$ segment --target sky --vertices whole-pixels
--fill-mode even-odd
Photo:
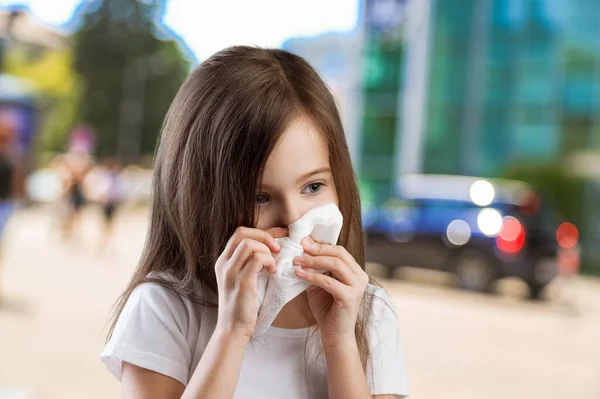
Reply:
[[[171,0],[167,3],[164,23],[182,38],[198,60],[203,60],[220,49],[235,44],[244,44],[277,47],[281,45],[287,38],[313,36],[328,32],[352,30],[357,24],[359,0]],[[71,19],[74,10],[82,0],[0,0],[0,7],[19,4],[27,6],[35,17],[44,22],[57,26],[62,26]]]

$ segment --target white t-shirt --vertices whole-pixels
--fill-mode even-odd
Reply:
[[[115,377],[120,380],[122,361],[171,377],[186,386],[197,366],[216,325],[216,312],[198,305],[183,297],[155,283],[144,283],[135,289],[126,304],[119,318],[112,336],[101,354],[101,358]],[[318,333],[307,340],[309,328],[292,330],[271,327],[263,336],[250,342],[246,349],[234,398],[253,399],[285,398],[290,399],[304,399],[327,398],[327,380],[326,363]],[[374,294],[371,321],[368,332],[371,349],[371,368],[367,374],[372,394],[394,394],[405,398],[408,394],[408,388],[404,357],[399,334],[399,326],[395,308],[382,287],[369,286],[369,291]]]

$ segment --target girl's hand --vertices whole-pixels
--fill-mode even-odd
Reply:
[[[274,274],[276,270],[276,264],[272,252],[280,251],[280,246],[273,238],[287,236],[287,229],[275,228],[265,231],[253,228],[239,227],[230,239],[215,265],[219,299],[218,318],[216,331],[220,333],[237,335],[248,340],[255,329],[259,305],[257,294],[257,275],[263,268]]]
[[[369,278],[346,249],[340,246],[327,245],[316,242],[311,237],[307,237],[302,240],[302,244],[305,254],[294,259],[294,264],[302,267],[296,270],[296,276],[312,284],[307,290],[310,309],[320,327],[324,350],[332,349],[355,342],[355,326],[361,302],[369,282]],[[315,270],[328,271],[331,276],[315,272]]]

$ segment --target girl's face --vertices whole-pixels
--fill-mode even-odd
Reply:
[[[256,197],[256,205],[258,214],[257,229],[267,229],[273,227],[285,227],[298,219],[312,208],[332,202],[338,205],[338,197],[330,166],[327,144],[322,135],[307,118],[297,118],[284,133],[267,160],[259,190]]]

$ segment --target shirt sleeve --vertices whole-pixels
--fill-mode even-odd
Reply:
[[[372,294],[371,314],[368,332],[371,354],[370,366],[367,370],[367,377],[369,381],[372,395],[395,395],[401,398],[406,398],[409,393],[408,381],[404,353],[401,341],[399,322],[395,307],[385,292],[383,288],[374,287],[370,290]]]
[[[137,287],[132,293],[119,317],[112,335],[101,354],[100,358],[107,366],[109,370],[117,379],[121,380],[122,362],[126,362],[170,377],[186,385],[188,381],[192,355],[191,350],[186,338],[187,326],[189,319],[186,308],[181,297],[175,293],[155,283],[144,283]]]

